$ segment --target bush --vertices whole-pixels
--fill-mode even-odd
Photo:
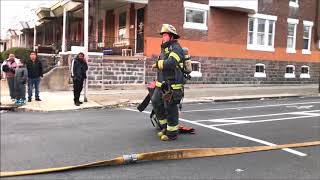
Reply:
[[[15,48],[11,48],[6,51],[5,50],[2,54],[2,58],[5,59],[7,59],[9,55],[9,54],[13,53],[11,54],[15,54],[16,57],[20,59],[27,60],[29,59],[29,55],[31,51],[31,50],[26,48],[14,47]]]
[[[3,56],[3,52],[0,52],[0,62],[1,64],[4,60]]]

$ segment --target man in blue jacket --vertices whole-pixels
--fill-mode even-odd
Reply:
[[[88,69],[88,67],[86,61],[84,57],[84,53],[79,53],[76,57],[72,62],[71,67],[71,76],[73,80],[74,96],[74,104],[77,106],[81,106],[79,105],[83,103],[79,100],[81,92],[83,88],[83,83],[86,78],[87,78],[86,73],[86,72]]]
[[[151,99],[154,111],[161,125],[162,129],[158,134],[162,141],[173,140],[177,138],[178,133],[179,115],[177,106],[180,102],[184,94],[183,89],[184,78],[182,70],[184,54],[183,50],[177,41],[179,36],[174,26],[167,24],[163,24],[161,30],[162,40],[161,49],[161,53],[156,63],[152,66],[157,69],[157,75],[156,88],[153,95]]]

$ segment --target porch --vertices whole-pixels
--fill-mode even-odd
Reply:
[[[88,51],[93,52],[100,52],[108,56],[116,55],[119,56],[127,56],[144,55],[144,12],[147,1],[117,0],[110,0],[106,1],[102,0],[89,0],[89,18],[88,28],[89,32],[88,41]],[[41,9],[38,13],[38,17],[42,23],[37,29],[37,48],[39,52],[49,53],[50,50],[53,53],[60,52],[64,53],[76,49],[83,49],[85,44],[84,41],[84,8],[83,1],[79,0],[73,0],[66,3],[64,1],[57,4],[50,8],[50,13],[45,13],[48,9],[43,10],[42,16],[40,16]]]

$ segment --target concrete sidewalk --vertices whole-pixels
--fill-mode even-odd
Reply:
[[[250,99],[273,98],[307,96],[319,96],[317,83],[312,85],[261,85],[257,86],[251,85],[252,86],[236,85],[187,85],[185,89],[185,97],[183,101],[184,103],[193,102],[228,101],[233,100],[246,100]],[[140,103],[144,99],[147,94],[147,89],[142,87],[133,89],[121,90],[88,91],[88,102],[86,102],[80,106],[75,106],[73,103],[73,91],[43,92],[40,93],[41,102],[33,101],[23,106],[17,108],[17,110],[26,111],[42,111],[46,112],[51,111],[72,110],[92,108],[99,108],[122,107]],[[1,102],[2,106],[7,105],[13,105],[7,92],[6,88],[1,87]],[[83,100],[83,95],[80,99]]]

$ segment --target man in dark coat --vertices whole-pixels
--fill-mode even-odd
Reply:
[[[39,88],[40,86],[40,82],[43,76],[43,72],[42,63],[38,59],[37,54],[35,51],[31,51],[30,54],[30,58],[27,62],[26,65],[28,72],[28,102],[31,102],[32,98],[33,91],[33,87],[35,87],[35,100],[37,101],[41,101],[39,94],[40,92]]]
[[[81,92],[83,88],[83,83],[86,78],[87,78],[86,73],[86,72],[88,69],[87,63],[84,57],[84,55],[83,53],[79,53],[76,57],[77,58],[73,59],[71,66],[71,76],[73,80],[74,96],[74,104],[77,106],[81,106],[79,105],[83,103],[79,100]]]

